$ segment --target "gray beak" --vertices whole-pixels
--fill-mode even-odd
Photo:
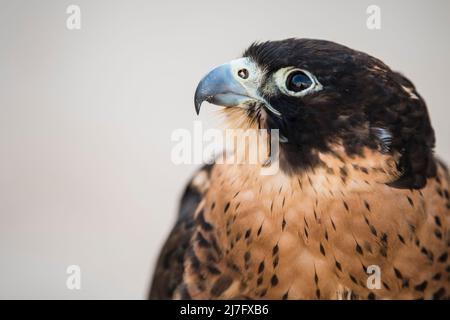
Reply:
[[[254,86],[254,82],[249,81],[253,75],[249,73],[254,72],[254,67],[247,58],[241,58],[219,66],[214,69],[205,76],[199,83],[196,90],[194,101],[196,113],[199,114],[201,106],[204,101],[221,106],[228,107],[238,106],[249,100],[258,100]]]

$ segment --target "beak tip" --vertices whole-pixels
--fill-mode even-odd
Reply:
[[[202,101],[197,99],[196,98],[194,102],[196,114],[199,115],[201,107]]]

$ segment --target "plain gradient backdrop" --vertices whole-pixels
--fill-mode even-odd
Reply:
[[[199,79],[214,66],[238,57],[252,41],[298,37],[320,38],[335,41],[376,56],[412,80],[427,103],[437,135],[437,154],[450,161],[449,133],[450,17],[450,1],[316,1],[283,0],[261,1],[151,1],[35,0],[0,0],[0,298],[144,298],[158,252],[174,221],[180,193],[197,165],[174,165],[171,161],[171,133],[178,128],[192,129],[194,120],[201,119],[205,127],[215,127],[218,121],[213,112],[203,112],[198,119],[194,113],[193,94]],[[66,267],[73,264],[81,266],[82,290],[66,289]],[[71,3],[81,7],[81,30],[68,30],[66,9]],[[366,9],[372,3],[381,7],[381,30],[368,30]]]

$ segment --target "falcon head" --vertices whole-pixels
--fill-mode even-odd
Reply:
[[[435,174],[433,151],[435,139],[425,103],[409,80],[391,69],[379,60],[366,54],[329,41],[306,39],[287,39],[253,44],[244,52],[243,57],[219,66],[206,75],[200,82],[195,93],[195,108],[198,114],[203,101],[225,107],[225,113],[241,128],[255,127],[265,129],[279,129],[280,138],[284,162],[281,168],[290,173],[320,165],[319,153],[333,153],[337,146],[343,148],[349,157],[363,156],[363,150],[368,148],[384,154],[395,156],[399,174],[399,178],[389,184],[395,188],[422,188],[426,183],[426,178]]]

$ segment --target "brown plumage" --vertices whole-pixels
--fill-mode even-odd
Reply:
[[[273,175],[260,175],[260,169],[266,164],[217,164],[204,167],[192,178],[182,199],[177,223],[163,249],[156,267],[150,298],[155,299],[427,299],[441,299],[450,297],[450,224],[449,173],[446,167],[431,154],[434,138],[424,103],[410,82],[392,71],[379,61],[356,51],[328,42],[289,39],[285,41],[255,45],[246,53],[270,74],[265,74],[262,93],[273,108],[279,111],[283,120],[273,119],[269,109],[260,105],[261,114],[257,120],[247,111],[256,106],[246,101],[247,109],[226,109],[232,122],[237,118],[249,118],[248,126],[270,129],[277,128],[288,140],[281,144],[279,163],[281,170]],[[270,75],[278,69],[291,65],[312,71],[324,89],[293,101],[270,88]],[[372,97],[364,90],[353,93],[348,97],[333,83],[348,75],[359,75],[362,82],[370,78],[389,79],[378,85],[392,89],[372,88],[371,92],[379,92],[380,96]],[[331,54],[334,60],[340,57],[345,63],[366,61],[367,76],[356,66],[347,66],[349,72],[325,71],[306,58]],[[368,288],[368,266],[379,266],[381,288]],[[314,125],[315,135],[308,138],[308,132],[293,126],[307,120]],[[311,51],[307,57],[301,56],[302,65],[294,58],[285,57],[300,49]],[[367,109],[371,101],[385,104],[379,110]],[[383,127],[384,136],[372,133]],[[300,113],[313,114],[306,120]],[[357,84],[349,83],[345,88],[354,88]],[[325,100],[328,109],[320,111]],[[321,123],[322,117],[328,117],[326,123]]]

